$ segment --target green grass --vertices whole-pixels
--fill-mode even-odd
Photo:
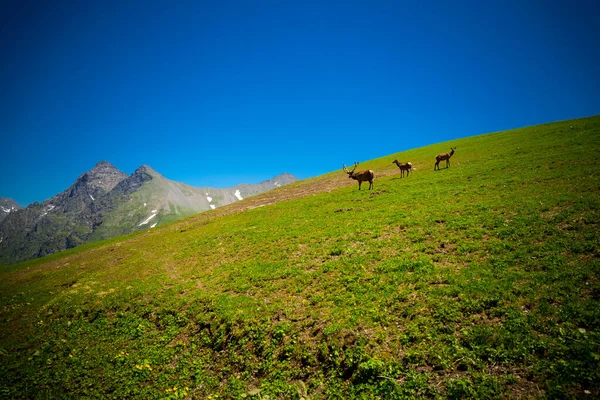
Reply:
[[[396,398],[419,397],[460,398],[536,397],[568,398],[600,395],[600,260],[599,256],[600,186],[597,155],[600,151],[600,117],[592,117],[473,137],[399,153],[360,164],[376,171],[375,190],[361,190],[339,170],[152,230],[94,244],[16,266],[3,267],[0,278],[0,397],[13,398],[340,398]],[[433,172],[434,155],[448,150],[457,146],[450,168]],[[402,179],[393,160],[412,162],[417,171]]]

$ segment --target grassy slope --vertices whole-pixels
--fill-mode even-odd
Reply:
[[[360,166],[376,170],[375,191],[360,191],[340,171],[297,183],[154,230],[95,244],[17,266],[4,267],[0,275],[0,397],[106,397],[177,398],[230,397],[401,398],[407,396],[492,397],[600,395],[599,219],[600,202],[597,154],[600,150],[600,116],[478,136],[390,155]],[[450,145],[457,147],[451,168],[433,172],[434,155],[449,150]],[[411,161],[417,170],[407,178],[400,178],[391,160]]]

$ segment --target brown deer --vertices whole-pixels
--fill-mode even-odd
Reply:
[[[402,178],[404,175],[404,171],[408,172],[407,173],[407,178],[412,168],[412,164],[409,162],[405,163],[401,163],[397,160],[394,160],[392,163],[396,164],[400,170],[401,176]]]
[[[446,168],[448,168],[450,164],[450,159],[454,153],[455,149],[456,148],[451,148],[451,152],[447,153],[438,154],[436,157],[436,164],[435,162],[434,170],[438,169],[439,171],[439,165],[440,161],[445,160],[446,160]]]
[[[359,190],[361,190],[361,185],[363,181],[367,181],[370,183],[369,190],[371,190],[373,183],[374,175],[374,171],[370,170],[355,172],[356,168],[359,163],[355,162],[354,168],[351,172],[347,169],[345,164],[343,164],[343,168],[344,172],[348,174],[350,178],[358,181]]]

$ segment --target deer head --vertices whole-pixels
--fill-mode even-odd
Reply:
[[[348,174],[349,176],[349,178],[353,178],[353,175],[356,169],[356,167],[360,164],[357,162],[354,163],[354,167],[351,172],[348,170],[345,164],[343,164],[343,168],[344,172]]]

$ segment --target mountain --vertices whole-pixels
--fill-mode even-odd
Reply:
[[[3,209],[9,210],[0,223],[0,262],[10,264],[47,255],[92,241],[105,239],[139,230],[152,228],[160,224],[177,220],[181,218],[229,204],[298,180],[293,175],[284,174],[257,184],[243,184],[224,189],[194,187],[167,179],[147,165],[141,166],[130,175],[125,174],[108,162],[102,160],[91,170],[79,176],[69,188],[42,203],[34,203],[23,209],[17,209],[18,205],[7,202]]]
[[[240,191],[246,197],[255,195],[269,190],[275,187],[280,187],[288,184],[297,181],[296,177],[288,173],[284,173],[277,176],[270,180],[264,181],[260,183],[251,185],[252,184],[243,184],[235,186],[232,189]]]
[[[16,201],[10,198],[6,198],[0,197],[0,222],[4,220],[11,212],[14,212],[22,208]]]
[[[204,211],[211,210],[278,187],[297,181],[293,175],[287,174],[281,174],[272,179],[256,184],[241,184],[227,189],[204,187],[196,187],[167,179],[147,165],[142,165],[130,176],[121,182],[106,196],[94,205],[95,209],[100,221],[93,235],[93,240],[103,239],[128,233],[134,230],[153,227]]]

